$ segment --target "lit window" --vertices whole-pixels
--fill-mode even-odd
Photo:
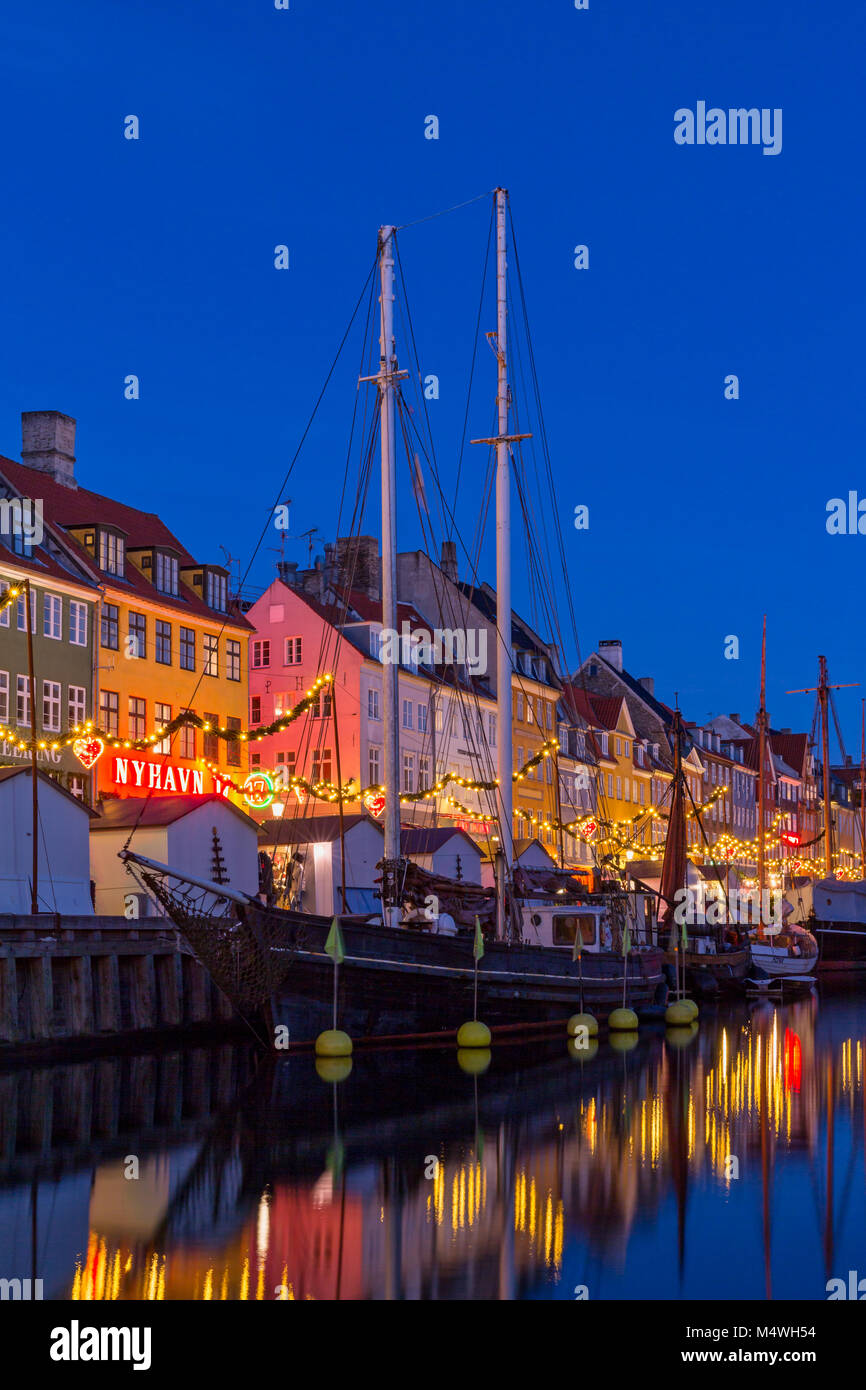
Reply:
[[[117,576],[123,576],[125,563],[125,546],[123,538],[114,531],[99,530],[99,567],[105,573]]]
[[[143,698],[135,697],[129,697],[128,719],[129,723],[129,737],[133,739],[140,739],[146,736],[146,702]]]
[[[241,643],[236,640],[228,639],[226,643],[226,675],[228,680],[241,681]]]
[[[103,690],[100,694],[100,724],[103,731],[110,735],[119,735],[119,694],[113,691]]]
[[[213,634],[204,634],[203,642],[204,675],[212,677],[218,677],[218,636]]]
[[[177,558],[161,551],[157,551],[155,555],[155,586],[160,592],[170,596],[178,596],[178,562]]]

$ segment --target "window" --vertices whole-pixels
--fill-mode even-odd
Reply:
[[[379,690],[368,689],[368,718],[376,720],[380,720],[380,709]]]
[[[536,700],[536,717],[539,728],[543,728],[544,716],[544,703],[539,696]]]
[[[241,744],[239,740],[234,740],[226,743],[226,765],[237,767],[241,767]],[[226,721],[226,727],[229,731],[240,732],[242,726],[239,718],[229,716]],[[234,643],[238,648],[238,663],[240,659],[240,643]]]
[[[428,726],[428,705],[418,703],[418,718],[417,727],[419,732],[426,733]]]
[[[261,696],[253,696],[250,701],[251,713],[251,724],[259,724],[262,722],[261,715]]]
[[[62,601],[60,597],[46,593],[43,597],[43,632],[46,637],[56,640],[62,640]]]
[[[430,757],[419,754],[419,763],[418,790],[427,790],[430,786]]]
[[[125,546],[124,539],[113,531],[99,530],[99,567],[103,572],[113,575],[123,575],[125,564]]]
[[[614,793],[614,781],[613,774],[608,773],[608,792],[607,790],[608,797],[613,797]]]
[[[288,788],[296,771],[296,750],[286,750],[277,752],[276,758],[278,778],[278,784],[284,788]]]
[[[128,616],[128,656],[132,659],[145,659],[147,651],[147,625],[145,615],[131,610]]]
[[[155,573],[155,586],[161,592],[170,596],[178,596],[178,559],[161,551],[157,551],[155,557],[156,562]]]
[[[171,624],[161,620],[156,620],[155,629],[155,659],[157,663],[171,665]]]
[[[285,638],[285,644],[284,665],[299,665],[302,661],[302,638],[299,636]]]
[[[42,718],[42,730],[48,732],[56,732],[60,730],[61,683],[44,679],[42,683],[43,695]]]
[[[491,748],[496,747],[497,722],[496,717],[493,713],[488,713],[487,717],[488,723],[488,744]]]
[[[533,710],[532,699],[531,696],[526,698],[526,722],[531,725],[533,722]]]
[[[413,729],[413,707],[411,701],[404,699],[402,703],[402,724],[405,729]]]
[[[172,705],[163,703],[155,702],[154,709],[155,732],[163,728],[172,720]],[[170,752],[171,743],[170,736],[158,741],[154,746],[154,751],[161,754]]]
[[[553,919],[552,927],[553,931],[552,936],[553,944],[560,946],[573,945],[579,930],[582,944],[589,947],[595,943],[596,935],[596,918],[591,915],[577,915],[556,915]]]
[[[324,782],[329,783],[331,779],[331,749],[314,749],[312,757],[312,783]]]
[[[25,595],[22,591],[17,600],[17,627],[19,631],[27,631],[27,617],[25,605]],[[31,586],[30,595],[30,615],[31,631],[35,633],[37,625],[36,619],[37,611],[37,597],[36,592]]]
[[[213,732],[203,732],[203,755],[206,760],[217,762],[219,758],[219,739],[217,734]],[[219,718],[217,714],[205,712],[202,719],[215,730],[219,724]]]
[[[269,667],[270,663],[270,641],[266,639],[257,639],[252,641],[252,665],[254,669]]]
[[[415,788],[414,784],[415,768],[415,757],[414,753],[405,752],[402,759],[403,773],[403,779],[402,788],[403,792],[414,792]]]
[[[552,779],[553,765],[552,760],[549,758],[545,760],[546,772],[546,779],[549,784],[552,783]]]
[[[85,800],[85,777],[78,775],[70,775],[68,789],[76,799]]]
[[[0,671],[0,723],[5,724],[9,722],[9,673],[5,671]]]
[[[546,716],[546,726],[547,730],[552,730],[553,725],[552,722],[552,705],[548,702],[545,706]]]
[[[68,690],[68,717],[69,725],[73,727],[83,724],[86,719],[86,688],[73,685],[69,685]]]
[[[10,605],[6,604],[0,611],[0,627],[10,627]],[[0,600],[4,599],[8,591],[8,585],[3,584],[0,588]]]
[[[227,581],[225,576],[209,570],[207,574],[207,603],[209,607],[219,612],[225,612],[227,607]]]
[[[516,698],[516,720],[522,722],[524,718],[524,699],[522,691],[518,691]]]
[[[30,701],[30,688],[28,676],[18,675],[16,693],[16,721],[19,726],[29,727],[31,722]]]
[[[181,626],[179,632],[179,663],[181,669],[195,671],[195,630]]]
[[[435,731],[439,733],[443,732],[444,724],[444,711],[442,706],[437,705],[435,709]]]
[[[145,738],[146,733],[146,701],[142,698],[129,696],[128,709],[129,737],[133,739]]]
[[[620,738],[616,736],[615,741],[615,751],[617,756],[621,756],[622,752],[622,742]]]
[[[203,639],[203,649],[204,675],[212,677],[218,677],[218,635],[204,634]]]
[[[195,726],[187,724],[183,724],[179,731],[180,736],[179,751],[179,756],[186,759],[195,759],[196,755],[196,731]],[[184,710],[183,713],[193,713],[193,711]]]
[[[368,750],[368,778],[370,786],[379,786],[381,783],[381,774],[380,757],[381,751],[379,747],[371,745]]]
[[[516,753],[516,770],[521,770],[524,762],[523,753],[523,746],[517,746]]]
[[[118,650],[119,611],[117,606],[109,603],[104,603],[102,607],[100,630],[100,643],[103,648],[114,650]]]
[[[260,768],[261,764],[261,755],[258,753],[250,753],[250,764],[251,768],[256,769]]]
[[[601,752],[607,756],[609,752],[609,736],[607,732],[600,732],[599,739]]]
[[[332,696],[330,688],[317,694],[311,706],[311,714],[313,718],[318,718],[329,719],[332,715]]]
[[[241,646],[239,641],[230,639],[226,643],[226,675],[228,680],[241,681]]]
[[[100,726],[105,733],[116,736],[119,732],[119,697],[118,692],[103,690],[100,694]]]

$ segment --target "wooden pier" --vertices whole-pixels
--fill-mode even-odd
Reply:
[[[0,1056],[37,1047],[68,1046],[71,1040],[96,1042],[114,1037],[198,1032],[236,1019],[234,1009],[187,947],[172,924],[160,919],[130,921],[122,917],[0,916]]]

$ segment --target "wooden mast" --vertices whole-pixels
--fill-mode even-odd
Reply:
[[[36,713],[37,707],[33,652],[33,621],[31,588],[29,577],[23,580],[26,611],[26,621],[30,707],[31,755],[32,783],[32,859],[31,882],[31,913],[35,915],[39,913],[38,896],[38,856],[39,842],[37,744]]]
[[[827,878],[832,877],[832,807],[830,782],[828,717],[829,689],[826,658],[822,654],[819,658],[819,673],[818,698],[821,712],[823,776],[824,816],[824,871]]]
[[[866,698],[861,703],[861,759],[860,782],[860,818],[861,840],[860,852],[861,856],[860,877],[866,879],[866,793],[866,751]]]
[[[763,912],[765,873],[765,843],[764,826],[766,731],[766,614],[763,621],[761,664],[760,705],[758,713],[758,756],[759,760],[758,781],[758,808],[757,847],[758,895],[759,908],[758,919],[758,937],[763,940],[764,936]]]

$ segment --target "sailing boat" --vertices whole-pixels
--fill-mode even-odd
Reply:
[[[681,714],[677,708],[673,728],[675,759],[671,804],[659,892],[659,908],[664,905],[659,917],[659,940],[665,931],[670,932],[669,948],[665,956],[666,967],[673,975],[674,988],[680,993],[679,971],[683,973],[683,988],[704,995],[735,987],[745,978],[749,967],[748,943],[742,936],[738,927],[724,922],[717,924],[695,920],[696,914],[677,911],[678,904],[690,896],[686,830],[686,798],[688,791],[682,763],[682,747],[685,736]]]
[[[605,1017],[625,997],[633,1009],[663,1004],[665,991],[661,950],[632,930],[633,949],[624,957],[612,938],[610,905],[576,890],[518,903],[513,877],[511,576],[510,563],[510,447],[519,436],[510,434],[506,338],[506,191],[495,190],[497,266],[497,436],[487,442],[496,448],[497,630],[497,817],[500,849],[496,857],[496,939],[487,945],[478,975],[478,1014],[491,1024],[565,1020],[576,1006],[580,969],[584,1006]],[[472,937],[445,937],[401,923],[402,863],[398,763],[398,667],[393,661],[383,666],[385,807],[381,921],[345,916],[341,920],[346,953],[340,969],[339,1014],[343,1028],[361,1037],[450,1031],[470,1017],[475,976]],[[333,966],[325,948],[331,920],[276,908],[125,849],[120,856],[143,880],[184,934],[217,984],[245,1017],[269,1010],[268,1027],[285,1023],[292,1037],[309,1037],[331,1025]],[[384,628],[397,630],[396,535],[396,396],[398,379],[409,374],[398,369],[394,332],[395,227],[379,229],[380,372],[368,379],[378,387],[382,485],[382,619]],[[578,965],[572,958],[577,933],[584,944]]]
[[[818,945],[811,933],[793,924],[765,922],[766,845],[765,808],[765,791],[768,762],[766,692],[766,616],[764,616],[762,641],[760,703],[756,721],[758,733],[757,873],[758,923],[750,934],[752,962],[766,975],[781,980],[795,980],[810,985],[814,982],[811,973],[817,965]]]

